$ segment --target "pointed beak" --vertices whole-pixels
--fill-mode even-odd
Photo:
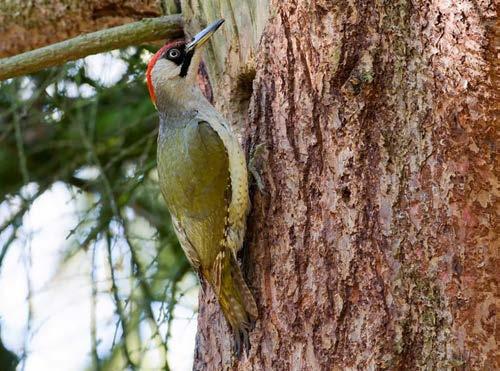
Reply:
[[[221,19],[214,22],[209,25],[204,29],[193,37],[191,41],[186,45],[185,51],[188,52],[193,50],[203,45],[215,32],[224,22],[224,19]]]

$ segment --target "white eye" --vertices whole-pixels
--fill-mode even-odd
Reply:
[[[174,48],[168,51],[168,57],[172,59],[175,59],[179,57],[181,53],[180,52],[178,49]]]

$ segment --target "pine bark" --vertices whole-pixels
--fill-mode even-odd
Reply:
[[[239,359],[232,356],[230,334],[212,293],[207,289],[200,297],[199,328],[194,370],[211,370],[480,369],[500,369],[495,333],[498,264],[499,260],[494,208],[498,200],[497,160],[494,156],[496,125],[494,28],[496,12],[493,1],[368,2],[359,0],[337,2],[276,0],[268,2],[185,0],[182,5],[189,31],[196,32],[198,25],[223,16],[227,21],[205,55],[216,103],[241,134],[248,152],[259,143],[267,148],[257,161],[266,187],[264,195],[252,188],[253,209],[249,219],[243,265],[261,314],[250,337],[251,349]]]

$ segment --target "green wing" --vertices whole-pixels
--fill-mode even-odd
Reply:
[[[230,194],[229,160],[223,142],[215,131],[204,121],[193,120],[185,125],[169,129],[164,138],[163,143],[159,143],[158,162],[161,189],[169,209],[177,224],[177,232],[180,236],[181,243],[188,256],[200,263],[201,267],[211,267],[218,253],[222,247],[220,242],[223,240]],[[182,243],[183,239],[189,243]]]

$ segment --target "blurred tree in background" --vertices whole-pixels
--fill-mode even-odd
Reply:
[[[61,267],[83,249],[92,262],[92,282],[96,281],[95,261],[98,254],[106,257],[108,277],[104,287],[107,295],[113,298],[116,316],[116,330],[112,348],[104,359],[97,350],[100,341],[95,322],[91,326],[93,369],[111,370],[140,367],[146,348],[153,344],[159,349],[161,361],[166,369],[167,340],[177,300],[184,293],[179,288],[179,282],[191,275],[188,264],[175,237],[155,180],[157,117],[144,84],[144,72],[149,52],[141,48],[130,48],[112,53],[114,62],[109,65],[110,73],[121,65],[125,71],[117,81],[112,83],[95,74],[82,60],[25,77],[0,82],[0,202],[6,211],[0,215],[0,275],[3,261],[18,238],[18,234],[33,203],[56,183],[62,183],[72,195],[75,205],[79,205],[77,222],[68,235],[60,261]],[[148,336],[143,336],[141,329],[145,324],[151,329]],[[92,292],[94,306],[98,288],[94,286]],[[20,354],[21,362],[26,355]],[[127,278],[124,282],[117,277]]]

